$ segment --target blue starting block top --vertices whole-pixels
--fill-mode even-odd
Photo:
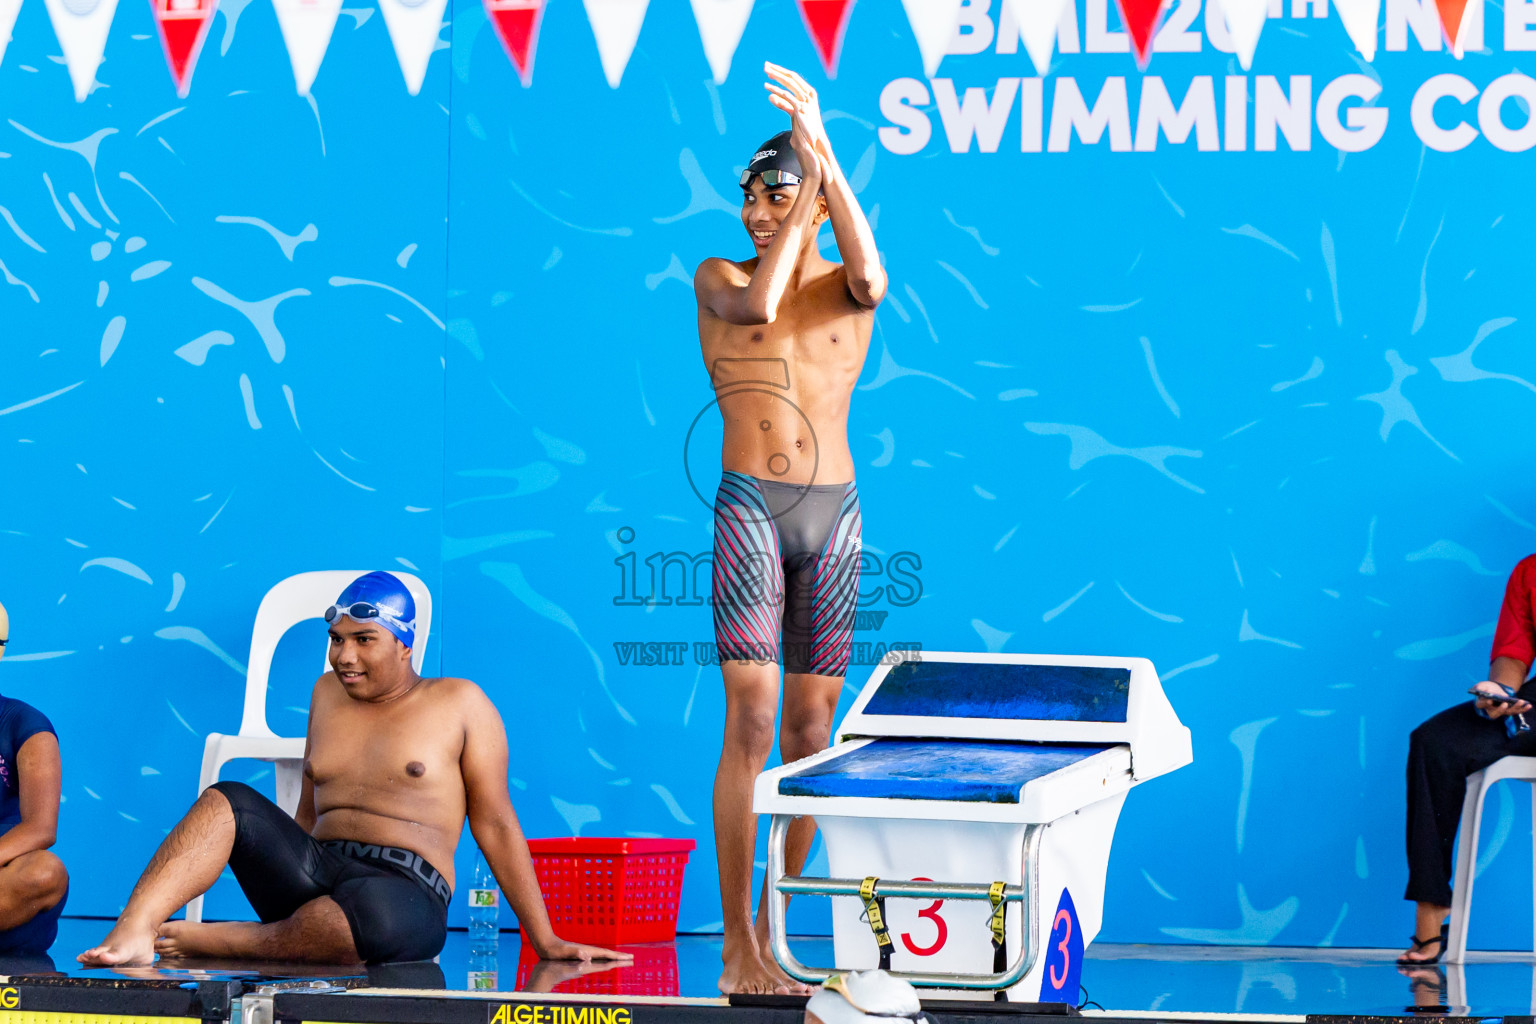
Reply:
[[[863,715],[1114,723],[1126,723],[1130,686],[1130,668],[1119,667],[1073,666],[986,662],[922,661],[904,661],[892,667],[862,710]]]
[[[1024,785],[1112,748],[1114,744],[1054,744],[961,740],[927,740],[884,738],[875,740],[846,753],[780,778],[778,788],[780,796],[851,797],[1019,804]]]

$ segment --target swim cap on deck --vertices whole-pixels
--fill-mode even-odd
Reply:
[[[374,571],[356,579],[345,589],[325,615],[327,623],[344,614],[360,622],[376,622],[394,635],[408,648],[413,646],[416,611],[413,597],[403,582],[390,572]]]
[[[799,177],[803,177],[803,171],[791,143],[792,131],[783,131],[761,144],[746,169],[749,174],[757,175],[768,169],[775,169],[785,171]]]
[[[807,1001],[806,1009],[825,1024],[864,1024],[883,1021],[893,1024],[932,1020],[922,1010],[915,990],[910,983],[879,970],[861,971],[832,978]]]

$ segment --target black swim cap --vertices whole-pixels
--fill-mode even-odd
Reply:
[[[747,173],[756,176],[769,169],[785,171],[798,177],[803,177],[801,166],[791,144],[792,132],[787,130],[774,136],[761,144],[747,167]]]

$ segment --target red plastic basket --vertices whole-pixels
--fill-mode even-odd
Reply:
[[[696,843],[688,839],[576,838],[529,839],[530,853],[551,922],[558,935],[570,941],[610,945],[669,941],[675,938],[677,914],[685,866]]]

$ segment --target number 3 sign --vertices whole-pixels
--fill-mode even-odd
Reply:
[[[1074,904],[1068,890],[1063,889],[1057,911],[1052,921],[1045,949],[1046,957],[1039,1002],[1064,1002],[1075,1006],[1078,1000],[1084,945]]]

